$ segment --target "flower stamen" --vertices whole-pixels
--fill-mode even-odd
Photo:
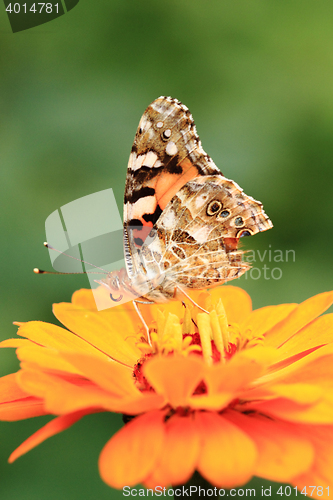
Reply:
[[[202,293],[199,300],[209,312],[201,312],[191,304],[184,305],[184,314],[182,318],[177,315],[162,309],[157,310],[157,320],[152,322],[149,327],[149,333],[150,343],[148,343],[143,327],[137,335],[137,346],[144,357],[148,355],[170,355],[177,353],[186,356],[196,353],[202,356],[206,364],[210,366],[216,362],[226,363],[237,351],[264,344],[264,336],[260,334],[254,334],[251,329],[243,331],[237,323],[229,323],[221,297],[216,304],[212,304],[211,297],[206,293]]]

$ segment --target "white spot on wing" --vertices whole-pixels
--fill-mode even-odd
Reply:
[[[153,166],[153,168],[157,168],[163,166],[163,163],[159,160],[157,160]]]
[[[146,166],[152,168],[157,168],[161,166],[162,166],[162,162],[159,160],[157,155],[153,151],[149,151],[148,153],[141,155],[137,156],[137,154],[135,153],[131,153],[129,160],[128,167],[130,170],[135,171],[139,170],[142,166]]]
[[[139,199],[133,204],[127,203],[128,206],[126,212],[127,220],[137,218],[141,218],[142,214],[149,213],[154,213],[156,206],[156,200],[155,196],[146,196]]]
[[[134,158],[131,164],[131,168],[134,172],[135,171],[139,169],[140,169],[146,157],[146,155],[142,155],[136,156],[135,154],[136,158]],[[131,155],[133,154],[132,152]]]
[[[166,150],[166,152],[169,156],[173,156],[177,154],[178,150],[177,146],[176,145],[173,141],[171,141],[167,144],[165,152]]]
[[[156,154],[152,151],[150,151],[145,155],[145,159],[143,163],[143,164],[148,167],[153,167],[158,158]]]
[[[129,169],[133,170],[133,166],[136,158],[137,157],[136,153],[132,152],[130,155],[128,163],[128,169]]]

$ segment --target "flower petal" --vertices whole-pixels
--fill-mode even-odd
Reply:
[[[333,304],[333,292],[324,292],[306,300],[297,307],[284,319],[277,324],[267,332],[266,337],[265,345],[278,347],[304,327],[328,309]]]
[[[163,486],[180,484],[184,484],[192,475],[195,469],[200,449],[200,440],[193,420],[193,416],[183,417],[176,414],[165,422],[166,435],[162,453],[159,458],[158,463],[153,469],[152,475],[144,481],[144,485],[149,488],[157,486]]]
[[[72,297],[71,303],[75,306],[94,312],[98,312],[103,315],[109,316],[109,314],[113,314],[114,309],[117,308],[117,315],[119,311],[126,311],[127,317],[132,315],[132,320],[138,320],[137,315],[131,302],[133,299],[133,295],[124,296],[122,300],[115,305],[110,298],[110,292],[103,286],[99,286],[93,290],[89,289],[81,289],[75,292]],[[98,311],[96,304],[97,302],[102,311]]]
[[[208,390],[208,394],[199,395],[195,395],[189,398],[189,405],[196,409],[219,410],[224,408],[234,399],[240,396],[250,383],[262,374],[265,368],[265,365],[276,351],[270,348],[257,347],[238,353],[226,364],[216,364],[210,367],[205,370],[204,380]]]
[[[114,399],[113,403],[108,403],[108,407],[114,408],[114,411],[120,411],[127,414],[135,414],[154,409],[159,408],[165,404],[165,398],[155,393],[147,392],[143,393],[137,389],[134,383],[133,371],[124,366],[109,360],[106,362],[91,356],[77,355],[71,353],[67,353],[62,356],[83,373],[84,376],[96,384],[107,392],[109,397],[118,398],[122,398],[119,400]]]
[[[298,432],[295,425],[288,424],[280,421],[275,421],[259,415],[245,415],[234,411],[230,411],[225,414],[226,419],[235,424],[247,434],[254,442],[258,451],[258,458],[254,474],[272,481],[290,482],[292,478],[309,469],[312,464],[314,455],[312,443]]]
[[[46,347],[59,350],[71,350],[89,353],[94,353],[97,355],[105,357],[104,355],[90,344],[71,332],[61,327],[51,324],[38,321],[31,321],[23,324],[18,330],[17,334],[28,339],[35,344]]]
[[[68,381],[62,378],[38,371],[28,370],[21,370],[18,375],[18,381],[21,387],[28,393],[44,400],[44,403],[49,413],[60,414],[70,413],[90,407],[99,407],[103,408],[103,404],[107,405],[110,401],[109,395],[104,391],[92,384],[84,383],[83,380],[76,380],[76,383]]]
[[[80,411],[75,413],[69,414],[53,419],[31,436],[18,447],[10,456],[8,461],[11,463],[15,461],[15,460],[35,447],[50,437],[63,431],[68,428],[75,423],[84,416],[89,413],[93,413],[93,411]]]
[[[82,339],[94,346],[98,350],[103,352],[113,359],[129,366],[133,366],[141,356],[140,352],[134,345],[134,340],[126,340],[127,337],[135,337],[135,327],[130,318],[117,308],[113,309],[112,321],[104,314],[97,312],[88,311],[67,303],[53,304],[53,311],[58,320]]]
[[[27,339],[7,339],[0,342],[0,348],[15,348],[23,346],[30,346],[33,344]]]
[[[261,412],[291,421],[309,423],[333,423],[333,348],[331,344],[322,347],[281,369],[259,378],[257,382],[257,387],[271,393],[270,400],[254,402],[252,408],[256,408]]]
[[[317,498],[329,500],[331,492],[329,490],[332,485],[333,455],[333,426],[301,426],[300,431],[304,436],[312,442],[315,450],[315,458],[312,467],[306,472],[294,478],[292,483],[296,485],[300,491],[306,486],[307,495]]]
[[[158,459],[161,455],[163,451],[163,446],[165,439],[164,412],[160,411],[154,411],[142,415],[132,420],[113,436],[103,449],[99,458],[99,468],[102,479],[110,486],[116,488],[121,488],[126,485],[131,486],[144,481],[151,473]]]
[[[195,412],[195,419],[198,432],[202,439],[202,445],[199,457],[197,469],[210,483],[222,488],[232,488],[246,483],[254,473],[257,455],[256,447],[253,441],[240,429],[232,423],[216,413],[202,412]]]
[[[324,398],[313,404],[301,404],[283,397],[261,402],[248,404],[243,406],[243,410],[255,410],[272,417],[285,420],[290,422],[310,424],[333,424],[333,394],[328,395],[326,394]]]
[[[175,408],[179,406],[186,406],[189,398],[203,378],[205,367],[202,361],[193,357],[171,356],[173,357],[156,357],[146,362],[143,366],[143,373],[149,382],[159,394],[164,395],[168,402]]]
[[[31,341],[29,346],[27,346],[18,348],[16,352],[18,358],[21,362],[26,363],[25,366],[33,364],[36,368],[34,369],[40,369],[44,371],[56,371],[68,373],[80,374],[81,372],[73,367],[69,362],[62,358],[58,351],[35,345]],[[21,364],[22,369],[24,364]]]
[[[37,370],[22,370],[19,375],[18,379],[21,387],[29,393],[44,400],[44,405],[48,413],[61,414],[71,413],[77,411],[87,408],[99,408],[105,410],[130,414],[134,414],[162,407],[164,404],[164,397],[153,393],[143,393],[138,392],[138,395],[126,395],[121,396],[107,391],[86,380],[82,379],[74,378],[70,381],[58,376],[44,373]]]
[[[17,373],[13,373],[0,378],[0,403],[11,401],[24,398],[29,395],[21,389],[17,382]]]
[[[280,304],[282,305],[264,307],[253,311],[243,322],[241,326],[242,333],[249,329],[257,334],[257,336],[263,335],[268,331],[275,325],[288,316],[299,304]]]
[[[164,407],[166,403],[164,396],[151,392],[146,392],[141,395],[135,398],[129,398],[126,400],[122,400],[118,405],[118,410],[115,405],[112,405],[116,408],[115,411],[129,415],[136,415],[141,413],[148,412],[153,410],[160,409]]]
[[[279,349],[280,360],[282,360],[318,346],[325,345],[333,342],[333,314],[327,314],[318,318],[300,330],[292,337],[287,340]]]
[[[236,323],[241,324],[250,314],[252,310],[252,302],[250,297],[245,290],[237,287],[228,285],[228,286],[217,287],[211,290],[210,291],[211,298],[214,305],[221,299],[226,312],[229,324],[232,323]]]
[[[48,413],[44,408],[44,404],[41,400],[31,396],[21,389],[17,382],[17,374],[15,373],[0,378],[0,420],[7,421],[15,421],[48,414]]]
[[[316,383],[323,387],[333,387],[333,345],[329,344],[312,351],[300,358],[296,357],[294,361],[287,364],[284,362],[275,364],[271,366],[271,372],[257,380],[257,386],[270,383]]]
[[[264,371],[267,364],[270,364],[272,359],[276,359],[276,350],[259,346],[237,353],[227,364],[218,364],[214,365],[207,370],[205,378],[210,391],[218,393],[225,392],[235,392],[246,387],[251,381],[259,377]]]
[[[194,409],[198,409],[213,410],[219,411],[223,409],[235,398],[235,393],[226,392],[222,393],[197,395],[192,396],[189,400],[189,406]]]
[[[314,384],[298,383],[293,384],[275,384],[270,388],[271,394],[277,397],[284,397],[289,399],[297,403],[302,404],[312,404],[317,402],[325,393],[325,389],[321,387]]]
[[[84,376],[112,394],[117,396],[134,395],[140,394],[134,383],[133,370],[128,368],[128,367],[115,362],[110,359],[106,361],[93,356],[71,353],[63,353],[62,357],[70,363],[84,375]]]
[[[23,399],[18,400],[0,404],[0,420],[5,421],[16,421],[34,417],[46,415],[51,413],[45,409],[44,402],[37,398],[29,396]]]
[[[72,296],[72,300],[71,301],[73,305],[83,308],[88,310],[97,311],[96,303],[94,297],[94,295],[91,289],[81,289],[76,291],[75,291]]]
[[[287,373],[287,368],[284,370],[280,370],[285,372],[285,377],[283,377],[283,382],[288,384],[297,383],[305,383],[314,384],[320,387],[333,388],[333,354],[329,353],[325,355],[325,348],[321,348],[298,361],[294,363],[297,369],[295,370],[290,370],[289,375]],[[328,346],[330,351],[333,346]]]

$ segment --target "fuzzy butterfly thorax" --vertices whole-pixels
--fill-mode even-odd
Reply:
[[[250,266],[242,260],[243,252],[237,249],[240,237],[271,229],[272,224],[264,211],[261,203],[246,195],[234,181],[226,179],[209,156],[203,150],[191,113],[179,100],[161,96],[148,106],[141,119],[137,130],[129,159],[124,200],[124,247],[126,270],[110,273],[102,283],[110,290],[112,300],[116,294],[128,294],[133,298],[143,297],[149,302],[163,302],[175,297],[177,290],[203,289],[219,285],[241,276]]]

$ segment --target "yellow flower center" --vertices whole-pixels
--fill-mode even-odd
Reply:
[[[224,363],[232,357],[234,353],[240,350],[262,344],[264,340],[263,336],[254,335],[250,329],[244,331],[237,323],[229,323],[223,303],[220,298],[216,304],[212,305],[209,293],[204,293],[199,296],[201,306],[208,310],[208,315],[192,304],[185,304],[183,318],[162,309],[158,310],[157,320],[149,325],[151,344],[147,342],[143,330],[138,333],[138,346],[142,353],[143,358],[159,355],[171,355],[175,353],[185,356],[192,354],[201,355],[208,365],[218,362]]]

